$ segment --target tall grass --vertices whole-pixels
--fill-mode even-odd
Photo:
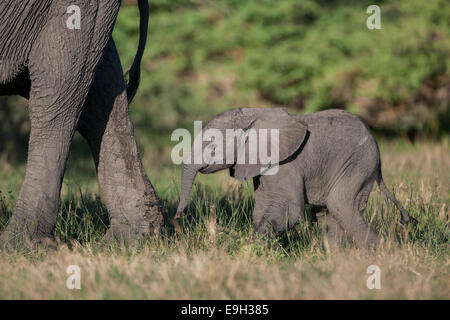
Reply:
[[[176,210],[179,186],[179,172],[167,165],[160,175],[150,172],[165,207],[166,223],[160,236],[142,241],[131,247],[124,248],[112,243],[108,246],[100,246],[99,241],[109,225],[107,212],[94,183],[78,184],[72,166],[69,170],[63,192],[63,199],[54,234],[56,239],[49,247],[13,253],[0,253],[0,298],[139,298],[199,298],[256,298],[278,299],[315,298],[353,298],[450,299],[449,218],[450,145],[448,139],[438,143],[411,143],[400,141],[380,143],[385,181],[417,223],[405,229],[399,223],[400,214],[395,207],[376,187],[371,195],[365,215],[366,220],[385,237],[384,246],[375,253],[358,250],[349,245],[340,252],[330,255],[323,249],[319,230],[308,210],[304,221],[278,238],[254,239],[251,218],[253,203],[251,183],[241,184],[222,174],[200,176],[196,185],[182,225],[182,232],[178,234],[170,221]],[[17,192],[8,192],[8,181],[2,180],[0,184],[2,191],[0,203],[0,229],[4,228],[7,219],[11,214]],[[68,265],[79,265],[82,271],[82,289],[71,291],[66,288],[67,270]],[[367,266],[377,264],[382,272],[382,290],[370,290],[366,288]],[[2,172],[2,176],[18,177],[14,174]],[[152,161],[147,157],[144,162]]]

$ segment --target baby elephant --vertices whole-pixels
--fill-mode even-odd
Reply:
[[[279,233],[292,226],[304,217],[305,204],[311,204],[321,226],[325,224],[329,243],[332,247],[340,246],[345,232],[349,234],[358,247],[375,248],[380,238],[379,234],[370,229],[362,217],[375,180],[378,184],[381,190],[400,210],[403,224],[408,223],[409,217],[405,210],[384,184],[382,176],[379,150],[375,140],[364,123],[357,117],[343,110],[329,110],[303,115],[290,114],[284,109],[239,108],[230,110],[216,116],[202,131],[196,138],[190,156],[190,164],[185,164],[183,170],[180,201],[175,219],[180,218],[190,198],[191,189],[197,172],[210,173],[229,168],[231,176],[239,180],[253,178],[255,202],[253,221],[255,231],[264,235],[270,230]]]

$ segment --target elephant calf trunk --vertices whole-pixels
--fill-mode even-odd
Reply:
[[[183,169],[182,179],[181,184],[181,191],[180,200],[175,217],[176,220],[181,218],[186,207],[190,199],[191,192],[195,178],[197,174],[200,167],[193,165],[185,165]]]

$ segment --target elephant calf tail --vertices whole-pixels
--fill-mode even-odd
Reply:
[[[148,0],[138,0],[138,4],[140,13],[140,32],[138,49],[134,60],[132,66],[128,72],[129,76],[129,80],[127,86],[127,95],[129,104],[133,99],[138,89],[140,78],[140,67],[142,59],[146,44],[148,32],[149,12],[149,7]]]
[[[379,186],[381,191],[393,202],[400,211],[402,216],[401,223],[405,225],[409,224],[410,218],[403,206],[401,204],[390,191],[385,184],[381,173],[381,167],[380,165],[379,170],[377,177],[377,182]]]

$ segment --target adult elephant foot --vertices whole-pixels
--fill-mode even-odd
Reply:
[[[129,107],[123,73],[118,54],[113,40],[111,38],[99,66],[79,123],[78,130],[89,143],[94,159],[98,174],[101,189],[111,219],[111,227],[105,236],[104,241],[115,240],[128,243],[140,237],[147,237],[153,233],[158,233],[163,222],[163,216],[159,198],[146,174],[141,161],[134,136],[134,129],[129,114]]]
[[[55,243],[50,227],[43,231],[43,226],[38,219],[18,219],[13,216],[10,220],[6,229],[0,234],[0,251],[3,250],[10,251],[28,249],[33,249],[44,246],[50,243]]]
[[[25,247],[29,247],[31,240],[30,227],[25,226],[24,222],[20,221],[15,218],[11,218],[6,228],[0,235],[0,251],[3,250],[9,251],[14,250],[18,250]]]
[[[129,225],[123,224],[118,224],[116,223],[111,226],[106,233],[100,243],[103,246],[108,247],[112,245],[123,245],[129,247],[137,244],[139,241],[149,239],[149,233],[147,232],[144,233]],[[157,234],[158,230],[154,230],[151,234]]]
[[[111,225],[102,240],[103,245],[113,242],[127,245],[131,245],[135,243],[139,240],[146,239],[152,235],[159,234],[162,223],[162,209],[159,203],[159,199],[154,191],[152,196],[135,189],[136,195],[128,197],[125,195],[112,199],[107,195],[106,202],[110,217]]]

